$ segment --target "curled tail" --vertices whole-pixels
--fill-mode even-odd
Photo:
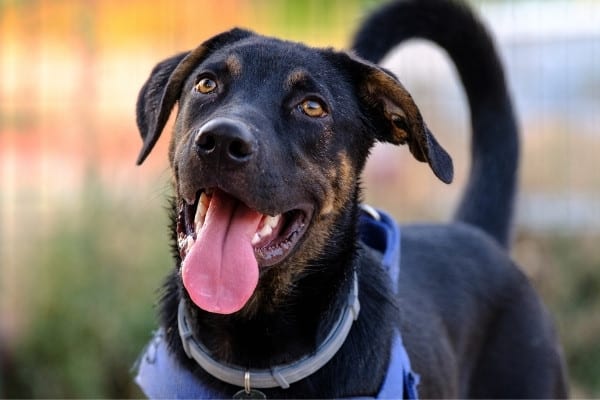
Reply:
[[[352,48],[360,56],[376,64],[392,49],[405,40],[412,38],[423,38],[434,42],[446,51],[456,66],[467,95],[471,116],[472,135],[471,146],[471,168],[466,188],[455,215],[455,220],[465,222],[481,228],[495,238],[505,247],[509,247],[514,200],[517,183],[517,174],[519,158],[519,140],[518,129],[509,94],[506,85],[502,66],[491,38],[483,25],[467,7],[454,1],[440,0],[407,0],[391,2],[367,18],[356,35]]]

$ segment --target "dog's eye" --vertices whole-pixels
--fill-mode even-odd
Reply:
[[[212,79],[206,77],[201,79],[196,83],[195,88],[196,91],[203,94],[207,94],[211,93],[215,91],[217,87],[217,83]]]
[[[299,106],[300,110],[305,114],[310,117],[317,118],[323,117],[327,115],[325,108],[321,102],[317,100],[313,99],[307,99],[300,103]]]

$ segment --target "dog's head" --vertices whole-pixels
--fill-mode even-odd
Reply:
[[[445,182],[452,180],[452,163],[426,126],[410,95],[394,77],[378,67],[349,54],[326,49],[314,49],[298,44],[260,36],[247,31],[235,29],[212,38],[192,51],[174,56],[158,64],[141,90],[137,106],[137,121],[144,143],[137,162],[142,164],[158,139],[174,106],[179,105],[170,147],[169,156],[174,175],[178,212],[177,231],[183,283],[190,297],[199,307],[211,312],[228,314],[239,310],[260,296],[259,283],[267,275],[285,290],[312,260],[320,258],[326,242],[354,235],[353,226],[339,226],[340,215],[356,209],[359,175],[375,140],[407,145],[416,159],[429,163],[434,173]],[[342,228],[349,232],[333,232]]]

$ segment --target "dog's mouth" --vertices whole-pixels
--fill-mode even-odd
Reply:
[[[190,297],[199,307],[211,312],[229,314],[240,310],[253,294],[258,282],[260,270],[284,261],[291,255],[305,233],[311,217],[311,210],[306,207],[297,208],[271,216],[250,208],[243,202],[219,189],[208,189],[198,191],[194,202],[182,201],[180,205],[177,223],[178,246],[182,262],[181,271],[184,285]]]

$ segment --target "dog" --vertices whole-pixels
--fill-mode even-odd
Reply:
[[[259,398],[417,398],[484,397],[488,398],[567,397],[567,386],[561,352],[549,314],[526,278],[507,254],[518,167],[518,129],[500,63],[489,34],[466,5],[440,0],[414,0],[389,3],[366,19],[355,37],[351,52],[314,48],[237,29],[219,34],[192,50],[164,60],[154,68],[139,94],[136,119],[144,143],[137,164],[145,160],[160,136],[174,107],[178,105],[168,155],[174,182],[171,231],[175,266],[166,280],[160,306],[160,328],[140,359],[137,381],[148,397]],[[410,94],[392,73],[376,65],[392,47],[413,36],[428,39],[446,50],[456,66],[470,103],[472,128],[472,165],[465,193],[451,223],[398,226],[386,213],[362,205],[360,175],[375,142],[405,145],[417,160],[428,164],[436,177],[449,184],[453,177],[453,162],[428,128]]]

